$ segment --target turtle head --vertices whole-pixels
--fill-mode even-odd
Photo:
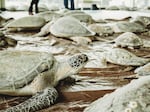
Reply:
[[[84,66],[88,61],[89,60],[87,55],[83,54],[78,54],[76,55],[75,55],[71,57],[68,59],[68,63],[70,66],[71,67],[75,70],[77,70],[77,73],[81,68],[85,67]]]
[[[57,72],[55,76],[56,76],[56,80],[58,81],[63,79],[71,75],[76,74],[83,68],[88,61],[89,60],[87,55],[83,54],[77,54],[72,56],[64,62],[59,64],[59,66]]]

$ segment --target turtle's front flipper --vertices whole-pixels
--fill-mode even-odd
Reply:
[[[5,110],[0,111],[1,112],[36,112],[36,111],[49,106],[53,104],[54,104],[54,103],[56,100],[58,96],[58,94],[55,88],[48,88],[43,91],[38,93],[29,99],[22,103],[13,107],[9,108]]]

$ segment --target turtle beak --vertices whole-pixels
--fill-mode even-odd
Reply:
[[[81,59],[82,59],[84,63],[88,62],[89,60],[88,56],[85,54],[81,54]]]

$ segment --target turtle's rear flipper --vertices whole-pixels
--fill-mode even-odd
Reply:
[[[5,110],[0,111],[1,112],[36,112],[38,110],[42,109],[51,105],[54,104],[58,96],[57,90],[54,88],[48,88],[43,91],[38,93],[29,99],[22,103],[13,107],[9,108]]]

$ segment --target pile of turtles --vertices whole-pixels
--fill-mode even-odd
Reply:
[[[34,35],[30,35],[30,37],[34,38],[38,37],[42,38],[46,36],[51,37],[59,38],[73,42],[68,45],[68,49],[72,47],[72,46],[81,53],[78,54],[76,53],[68,59],[62,62],[60,62],[54,57],[52,53],[29,51],[10,51],[4,50],[0,51],[0,65],[4,65],[0,69],[0,94],[10,95],[15,96],[22,96],[33,95],[30,99],[16,106],[0,111],[1,112],[14,112],[25,111],[34,112],[41,109],[49,106],[55,103],[58,96],[58,92],[55,88],[59,81],[71,75],[76,74],[89,62],[89,53],[94,52],[99,52],[99,56],[105,64],[110,63],[119,65],[124,66],[132,66],[136,68],[134,72],[138,76],[145,76],[150,75],[150,63],[150,58],[146,57],[140,57],[134,52],[129,51],[129,49],[136,50],[144,49],[146,45],[145,41],[150,41],[148,40],[142,39],[140,35],[143,33],[148,32],[150,24],[150,17],[146,17],[142,16],[138,17],[131,21],[126,21],[112,22],[106,21],[106,23],[99,23],[94,20],[90,15],[82,11],[72,11],[66,10],[62,11],[50,11],[44,12],[31,16],[24,17],[10,21],[2,29],[5,35],[0,31],[0,47],[13,46],[17,45],[17,41],[13,39],[5,37],[10,31],[15,33],[23,31],[27,31],[36,30],[36,33]],[[95,103],[92,104],[92,106],[85,109],[85,112],[94,112],[93,106],[95,108],[95,112],[102,109],[102,112],[109,112],[113,111],[117,112],[116,109],[120,108],[119,112],[123,111],[128,112],[127,107],[132,105],[131,110],[133,108],[139,110],[135,112],[141,112],[143,107],[143,105],[147,104],[145,100],[141,99],[143,101],[141,105],[139,100],[133,99],[138,96],[133,97],[135,90],[143,91],[138,87],[143,87],[143,85],[149,81],[149,76],[147,79],[145,78],[140,79],[128,85],[130,86],[134,85],[142,80],[145,80],[145,83],[141,83],[137,88],[131,88],[131,94],[133,90],[133,93],[129,98],[125,98],[119,99],[120,105],[115,103],[119,100],[112,95],[105,96],[100,102],[101,106],[100,106]],[[94,42],[98,42],[102,39],[101,43],[107,44],[105,47],[98,44],[98,49],[92,49],[91,47]],[[113,94],[123,95],[128,93],[116,93],[129,87],[127,86],[119,90],[116,90]],[[88,48],[82,51],[78,47],[80,46]],[[112,100],[110,104],[107,104],[108,100]],[[146,92],[148,86],[144,87]],[[106,110],[108,106],[109,110]],[[124,104],[124,100],[125,102],[125,107]]]

